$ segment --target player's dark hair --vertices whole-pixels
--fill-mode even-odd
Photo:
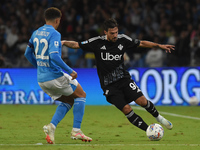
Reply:
[[[117,22],[114,18],[110,18],[110,19],[104,21],[103,28],[105,31],[108,31],[109,27],[110,28],[118,27],[118,23]]]
[[[46,9],[44,13],[44,18],[47,20],[53,20],[59,18],[61,18],[62,14],[60,10],[59,9],[54,7],[49,7],[51,8]]]

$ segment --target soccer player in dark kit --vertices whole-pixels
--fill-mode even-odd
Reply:
[[[121,111],[122,111],[130,122],[137,127],[145,131],[149,127],[142,118],[134,112],[132,108],[129,104],[133,101],[137,104],[144,108],[159,122],[163,125],[168,129],[172,129],[173,126],[172,123],[159,114],[153,103],[149,100],[146,99],[142,92],[132,79],[128,71],[125,69],[123,56],[127,49],[131,49],[134,51],[138,47],[151,48],[155,47],[159,47],[167,52],[171,53],[171,50],[175,50],[173,45],[164,45],[147,41],[140,40],[131,38],[126,35],[122,34],[118,34],[118,25],[115,19],[111,18],[104,22],[103,26],[105,35],[101,36],[94,37],[83,42],[67,41],[66,40],[62,41],[62,45],[72,48],[76,49],[80,48],[85,51],[94,52],[96,61],[98,75],[100,80],[101,87],[108,102],[114,105]]]

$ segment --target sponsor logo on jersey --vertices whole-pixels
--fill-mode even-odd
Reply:
[[[117,60],[121,60],[122,58],[122,54],[120,55],[117,54],[115,55],[108,53],[103,53],[102,51],[101,56],[102,60],[110,60],[108,61]]]
[[[89,41],[85,41],[81,42],[81,44],[87,44],[88,42]]]
[[[100,48],[101,49],[106,50],[106,49],[105,45]]]
[[[117,47],[121,50],[123,49],[123,46],[121,44]]]

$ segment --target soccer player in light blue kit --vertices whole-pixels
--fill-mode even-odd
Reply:
[[[60,20],[62,15],[60,10],[54,7],[52,7],[45,10],[44,16],[46,24],[35,31],[32,35],[30,39],[26,50],[25,55],[31,64],[37,68],[37,77],[38,83],[44,92],[48,94],[53,100],[58,100],[62,102],[58,106],[54,115],[51,120],[50,124],[44,126],[43,129],[46,135],[47,142],[51,144],[55,144],[54,133],[58,123],[61,121],[74,104],[73,111],[74,118],[73,127],[71,134],[71,139],[79,139],[83,141],[93,141],[90,137],[84,135],[80,128],[81,128],[81,124],[84,113],[86,97],[86,93],[83,90],[81,86],[76,79],[78,74],[66,64],[61,58],[61,50],[62,46],[61,41],[61,37],[60,33],[56,30],[60,24]],[[68,73],[64,73],[62,70],[66,71]]]

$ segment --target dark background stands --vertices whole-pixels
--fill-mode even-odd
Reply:
[[[33,31],[44,24],[43,17],[43,11],[47,8],[53,6],[59,8],[63,14],[60,25],[58,30],[61,34],[63,40],[73,39],[77,41],[82,41],[97,35],[103,35],[103,31],[101,26],[104,20],[113,17],[119,22],[119,33],[127,34],[129,37],[153,41],[156,37],[158,42],[164,44],[174,44],[177,50],[162,57],[166,58],[162,64],[164,66],[200,66],[200,0],[120,0],[116,1],[112,0],[54,0],[1,0],[0,5],[0,68],[25,67],[32,67],[24,57],[24,52],[29,39]],[[73,67],[78,67],[82,68],[89,67],[95,67],[95,63],[91,54],[85,53],[81,50],[72,50],[65,49],[64,61]],[[126,60],[127,67],[148,67],[145,60],[148,50],[138,48],[138,51],[127,51]],[[72,63],[71,60],[77,52],[78,55]]]

